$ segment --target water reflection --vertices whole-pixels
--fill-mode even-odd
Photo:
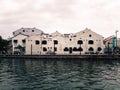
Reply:
[[[120,86],[120,61],[114,60],[70,60],[29,60],[7,59],[4,59],[0,60],[0,90],[119,90]]]

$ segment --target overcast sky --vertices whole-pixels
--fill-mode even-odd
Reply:
[[[119,30],[118,35],[119,37],[120,35],[120,0],[0,0],[0,34],[3,38],[7,38],[10,36],[12,36],[12,32],[22,27],[29,28],[35,27],[42,30],[47,33],[52,33],[56,31],[56,30],[60,32],[61,33],[75,33],[85,29],[86,28],[88,28],[105,37],[107,37],[115,34],[115,30]]]

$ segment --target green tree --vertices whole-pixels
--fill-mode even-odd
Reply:
[[[7,51],[8,41],[4,39],[0,36],[0,53],[3,54],[7,53]]]

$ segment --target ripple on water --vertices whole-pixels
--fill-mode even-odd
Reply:
[[[61,60],[57,61],[53,60],[15,60],[5,59],[7,60],[2,60],[0,63],[0,90],[120,90],[120,62],[114,61],[108,61],[110,62],[102,61],[94,61],[85,60],[77,61],[71,60],[73,61],[65,60]]]

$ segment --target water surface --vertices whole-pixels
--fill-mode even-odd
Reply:
[[[1,59],[0,62],[0,90],[120,90],[120,61],[118,60],[74,60],[29,60],[11,59]]]

